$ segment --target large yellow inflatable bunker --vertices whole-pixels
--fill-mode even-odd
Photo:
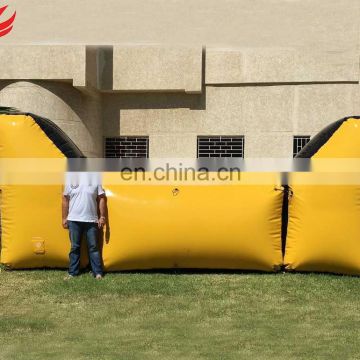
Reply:
[[[282,264],[281,241],[281,218],[283,194],[272,185],[247,185],[242,183],[234,185],[184,185],[179,184],[154,186],[142,185],[115,186],[107,183],[105,174],[104,185],[108,198],[109,220],[109,237],[105,239],[103,247],[103,258],[105,266],[108,270],[161,268],[205,268],[246,269],[272,271],[280,268]]]
[[[104,232],[101,244],[105,271],[162,268],[213,268],[275,271],[282,265],[281,239],[281,222],[283,194],[276,185],[278,174],[252,174],[244,173],[238,183],[225,185],[172,183],[164,185],[134,184],[116,184],[111,180],[119,174],[106,172],[102,177],[108,200],[108,224]],[[41,185],[12,182],[9,170],[5,168],[8,178],[2,178],[1,224],[2,228],[1,251],[1,262],[12,268],[56,267],[67,268],[69,247],[68,232],[61,227],[61,201],[62,185]],[[81,153],[66,135],[49,121],[33,115],[19,114],[0,114],[0,161],[7,158],[42,157],[50,158],[81,157]],[[262,180],[269,176],[269,183],[256,184],[254,177]]]
[[[289,182],[292,196],[289,202],[289,216],[284,264],[288,270],[329,272],[351,274],[360,274],[360,173],[355,169],[360,165],[356,162],[360,157],[360,122],[359,117],[350,117],[337,121],[323,130],[308,143],[299,154],[298,158],[311,158],[312,171],[307,173],[292,173]]]
[[[66,164],[66,157],[78,157],[82,156],[80,151],[64,133],[49,120],[30,114],[24,114],[8,111],[0,115],[0,133],[1,191],[1,262],[12,268],[57,267],[66,267],[68,263],[69,240],[65,231],[61,229],[61,222],[60,201],[62,193],[62,186],[60,182],[56,184],[46,184],[43,178],[35,179],[44,176],[46,169],[30,169],[33,175],[25,170],[23,174],[18,166],[24,167],[27,163],[31,164],[31,158],[45,158],[56,161],[63,159],[64,169]],[[15,160],[25,158],[20,165]],[[37,179],[42,184],[36,185]]]

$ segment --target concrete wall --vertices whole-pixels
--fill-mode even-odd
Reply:
[[[206,55],[206,84],[227,84],[256,83],[287,83],[357,81],[359,80],[359,57],[357,51],[318,51],[315,49],[311,51],[282,49],[225,49],[207,48]]]
[[[150,135],[150,157],[196,157],[197,135],[245,135],[245,157],[292,157],[292,135],[314,135],[328,124],[343,117],[360,113],[360,87],[356,84],[310,84],[304,85],[255,86],[233,86],[227,87],[207,86],[203,95],[144,96],[140,95],[113,95],[106,97],[104,105],[107,110],[105,114],[104,136],[123,135]]]
[[[0,78],[6,80],[18,79],[57,80],[63,80],[71,82],[74,86],[78,86],[82,87],[86,86],[86,46],[29,46],[0,46]]]
[[[0,105],[14,107],[22,111],[29,112],[45,117],[51,120],[66,132],[77,145],[87,156],[94,157],[102,156],[102,127],[101,98],[99,94],[85,94],[81,92],[67,83],[38,81],[34,82],[26,81],[0,81]]]
[[[202,85],[202,47],[176,47],[154,46],[114,46],[113,59],[113,90],[128,91],[162,91],[166,92],[171,91],[184,91],[188,93],[200,93]]]
[[[220,46],[250,48],[306,48],[312,50],[348,50],[357,49],[359,44],[359,8],[360,4],[358,0],[194,0],[106,0],[106,2],[97,0],[53,0],[49,1],[39,0],[14,0],[6,2],[10,4],[7,15],[17,10],[17,18],[12,33],[1,40],[2,44],[87,44],[102,45],[129,44],[193,44],[209,46]]]
[[[4,55],[0,69],[0,106],[11,106],[49,118],[61,127],[88,156],[103,156],[103,138],[107,136],[130,135],[149,135],[150,157],[196,157],[196,140],[198,135],[245,135],[245,157],[290,157],[292,153],[292,135],[314,135],[326,125],[345,116],[360,114],[359,53],[356,49],[344,51],[303,51],[291,49],[251,49],[225,48],[184,46],[180,47],[146,46],[85,47],[81,45],[69,47],[25,46],[9,47],[0,51]]]

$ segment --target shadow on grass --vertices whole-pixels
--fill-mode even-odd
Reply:
[[[292,275],[318,275],[338,277],[347,277],[360,278],[360,275],[352,274],[345,274],[328,272],[310,271],[293,271],[283,270],[270,272],[257,270],[224,269],[210,269],[188,268],[174,268],[168,269],[158,268],[152,269],[128,270],[111,271],[105,272],[104,276],[111,274],[119,274],[117,275],[126,274],[151,274],[176,275],[208,275],[212,274],[219,275],[272,275],[274,276],[287,274]],[[58,272],[56,273],[67,272],[68,268],[51,268],[47,267],[41,268],[32,268],[10,269],[0,264],[0,271],[9,272],[19,272],[24,271],[33,273],[36,272]],[[89,274],[91,273],[90,268],[85,268],[80,270],[79,276]]]

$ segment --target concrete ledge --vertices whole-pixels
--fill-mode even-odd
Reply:
[[[259,83],[306,83],[329,82],[359,82],[359,57],[356,53],[336,51],[322,52],[305,52],[297,50],[277,50],[267,49],[241,50],[208,48],[206,51],[206,84],[237,84],[248,83],[252,84]]]
[[[74,87],[86,87],[86,46],[48,46],[37,45],[21,46],[18,45],[14,46],[0,46],[0,80],[12,80],[17,79],[28,80],[32,79],[41,80],[63,80],[72,81]]]
[[[135,91],[139,92],[152,91],[182,92],[193,93],[201,93],[202,83],[202,47],[176,47],[152,46],[114,46],[113,59],[113,90],[122,91]]]

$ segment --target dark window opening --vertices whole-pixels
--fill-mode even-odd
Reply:
[[[244,136],[198,136],[197,141],[197,158],[206,157],[237,157],[244,158]]]
[[[149,154],[149,138],[146,136],[121,136],[119,137],[109,137],[105,138],[105,158],[148,158]]]
[[[295,157],[310,140],[310,136],[306,136],[294,136],[293,141],[293,157]]]

